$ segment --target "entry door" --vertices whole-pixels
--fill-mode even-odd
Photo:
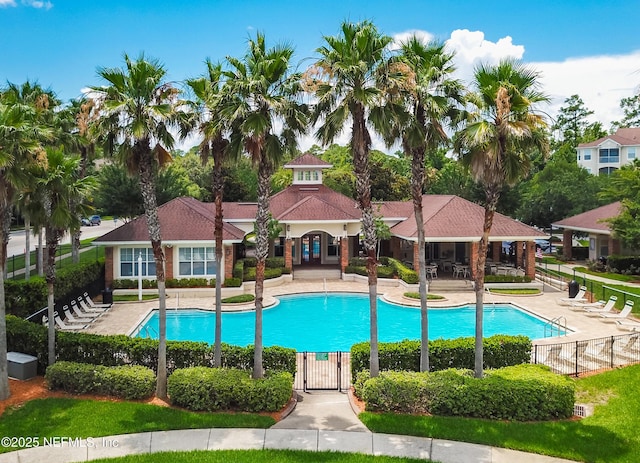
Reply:
[[[302,263],[313,264],[321,264],[321,234],[309,234],[303,236],[301,240],[302,248]]]

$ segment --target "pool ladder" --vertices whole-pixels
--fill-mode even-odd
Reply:
[[[145,335],[144,338],[154,339],[158,339],[160,337],[159,336],[156,330],[152,327],[148,326],[144,326],[141,330],[142,331],[144,330]],[[155,335],[155,337],[153,336],[151,335]]]
[[[559,316],[545,323],[544,328],[544,337],[550,337],[554,336],[554,329],[559,337],[560,334],[566,335],[567,331],[567,322],[565,316]]]

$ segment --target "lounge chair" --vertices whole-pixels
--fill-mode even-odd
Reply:
[[[81,307],[80,311],[87,313],[92,313],[101,314],[108,310],[107,308],[94,308],[90,307],[86,301],[81,297],[78,297],[77,301],[73,301],[75,303]]]
[[[598,303],[582,303],[576,302],[571,305],[569,309],[576,311],[583,311],[587,313],[587,315],[593,316],[597,316],[597,314],[608,313],[612,311],[617,301],[617,296],[611,296],[607,302],[601,301],[596,302]]]
[[[600,313],[599,316],[605,319],[614,321],[624,319],[630,314],[633,308],[634,302],[632,301],[626,301],[625,305],[620,313]]]
[[[583,354],[584,359],[593,363],[595,368],[599,367],[601,368],[611,365],[612,353],[614,338],[611,337],[597,344],[591,344]]]
[[[617,323],[618,328],[630,331],[636,331],[640,332],[640,322],[636,321],[628,320],[616,320],[616,325]]]
[[[56,315],[54,318],[56,327],[58,330],[65,331],[75,331],[84,329],[88,327],[87,323],[83,325],[81,324],[66,324],[60,317]]]
[[[638,343],[639,337],[640,339],[640,334],[636,334],[629,337],[625,345],[620,348],[615,348],[616,345],[614,345],[614,353],[616,356],[628,361],[636,361],[640,360],[640,343]]]
[[[95,303],[91,298],[87,292],[85,292],[83,296],[84,298],[87,302],[90,307],[95,309],[100,308],[106,309],[112,306],[112,304],[102,303]]]
[[[101,311],[83,312],[78,306],[75,301],[71,301],[71,307],[76,316],[80,318],[90,318],[94,319],[102,315],[103,311]]]
[[[585,297],[587,289],[585,286],[581,286],[578,292],[575,297],[571,298],[567,297],[558,299],[557,303],[560,305],[570,305],[576,302],[589,302],[589,300]]]
[[[67,305],[63,306],[63,311],[65,315],[65,320],[73,324],[88,324],[93,322],[95,320],[92,318],[84,318],[74,317],[74,316],[70,311]]]

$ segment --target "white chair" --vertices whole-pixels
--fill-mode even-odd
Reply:
[[[90,307],[95,309],[97,308],[101,308],[105,309],[111,307],[112,305],[113,304],[101,303],[95,303],[91,298],[87,292],[85,292],[83,296],[84,298],[87,302]]]
[[[63,308],[63,313],[64,311],[66,321],[76,324],[87,324],[92,322],[95,320],[92,318],[80,318],[74,317],[72,313],[70,312],[69,308],[66,304]]]
[[[579,290],[579,291],[574,298],[568,298],[570,297],[562,298],[558,299],[557,303],[560,305],[570,305],[575,302],[590,302],[585,297],[587,289],[585,286],[581,286]]]
[[[603,313],[599,314],[600,317],[608,320],[621,320],[626,318],[630,314],[632,310],[634,305],[634,301],[626,301],[626,302],[621,312],[617,313]]]
[[[71,307],[76,316],[80,318],[90,318],[94,319],[102,315],[103,311],[99,311],[85,312],[81,311],[77,304],[76,305],[75,301],[71,301]]]
[[[600,313],[606,313],[610,312],[614,307],[617,300],[617,296],[611,296],[608,301],[600,301],[593,303],[589,303],[577,301],[570,304],[570,310],[577,311],[583,311],[587,313],[587,315],[594,316]]]

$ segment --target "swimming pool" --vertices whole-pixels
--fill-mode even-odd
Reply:
[[[353,343],[369,340],[369,301],[367,295],[343,293],[286,295],[279,297],[280,302],[277,306],[263,310],[263,342],[265,346],[276,345],[293,348],[299,351],[348,351]],[[484,318],[484,336],[498,334],[526,335],[532,339],[545,337],[545,321],[509,304],[485,305]],[[379,342],[388,342],[420,338],[420,308],[395,305],[378,298],[378,314]],[[176,310],[167,310],[167,339],[172,340],[187,340],[214,343],[215,312],[197,309]],[[470,305],[453,308],[429,308],[429,339],[475,336],[475,306]],[[254,342],[255,315],[253,311],[223,313],[222,332],[222,341],[229,344],[245,346]],[[154,311],[132,334],[138,337],[157,337],[158,327],[158,311]]]

